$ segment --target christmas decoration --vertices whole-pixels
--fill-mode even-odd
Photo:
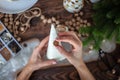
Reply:
[[[63,5],[66,10],[71,13],[79,12],[83,7],[84,5],[84,1],[82,0],[63,0]]]
[[[93,5],[93,9],[95,13],[93,15],[93,19],[94,25],[90,27],[81,27],[79,31],[80,33],[84,34],[88,34],[89,36],[84,39],[83,42],[84,45],[87,45],[91,43],[94,44],[94,49],[99,49],[101,44],[103,41],[104,40],[110,40],[114,38],[116,43],[120,43],[120,13],[119,9],[120,5],[120,0],[101,0],[100,2],[96,3]]]

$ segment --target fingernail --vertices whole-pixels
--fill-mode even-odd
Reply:
[[[52,62],[52,64],[58,64],[56,62]]]

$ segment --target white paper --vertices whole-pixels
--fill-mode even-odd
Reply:
[[[60,61],[64,59],[66,58],[62,55],[61,54],[54,45],[53,43],[57,37],[57,33],[54,25],[52,23],[51,28],[50,35],[48,45],[47,54],[47,58],[50,59],[57,59],[55,60]]]

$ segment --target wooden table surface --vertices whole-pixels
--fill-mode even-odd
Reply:
[[[67,65],[69,66],[63,66],[53,67],[45,69],[42,69],[34,72],[30,78],[30,80],[80,80],[79,76],[76,69],[71,65]],[[103,64],[104,63],[100,60],[96,61],[95,61],[87,63],[86,64],[92,74],[93,74],[96,79],[97,80],[119,80],[117,79],[118,77],[119,76],[114,76],[116,75],[109,73],[111,72],[107,70],[109,69]],[[112,53],[111,54],[109,53],[114,59],[116,62],[119,58],[120,60],[120,53],[119,55],[120,51],[120,45],[117,45],[117,46],[116,50]],[[120,66],[120,61],[119,64]]]
[[[35,5],[34,7],[38,7],[41,8],[42,14],[46,16],[48,18],[54,17],[53,16],[58,18],[59,16],[60,23],[63,24],[64,24],[65,21],[68,20],[72,19],[73,14],[70,13],[65,10],[63,6],[63,0],[39,0]],[[31,20],[31,28],[23,34],[21,35],[19,36],[21,36],[23,41],[28,39],[32,38],[36,37],[34,38],[39,38],[41,40],[45,37],[49,35],[50,25],[51,24],[43,24],[43,23],[40,19],[36,18],[33,18],[33,20]],[[91,20],[91,4],[86,4],[84,8],[81,10],[85,12],[84,13],[83,19],[86,19]]]
[[[68,65],[70,66],[63,66],[55,67],[39,70],[34,72],[31,77],[30,80],[80,80],[80,79],[76,70],[72,65]],[[39,0],[35,5],[34,7],[36,7],[36,6],[41,8],[42,14],[46,16],[47,18],[51,18],[52,16],[59,17],[60,15],[60,21],[62,25],[64,22],[64,21],[72,19],[72,14],[66,11],[63,7],[63,0]],[[22,41],[23,41],[33,38],[37,38],[41,40],[45,37],[49,35],[50,28],[50,24],[43,24],[43,22],[38,18],[33,18],[31,21],[30,25],[31,25],[30,29],[28,29],[25,33],[20,35],[22,37]],[[106,76],[106,74],[102,71],[99,69],[97,62],[98,64],[98,61],[95,62],[87,63],[87,65],[90,70],[97,80],[116,80],[112,78],[110,77],[112,76]],[[87,3],[82,10],[83,12],[84,10],[84,16],[81,18],[86,19],[87,19],[91,21],[91,11],[92,11],[91,9],[92,5],[88,3]],[[116,53],[115,58],[120,58],[119,53],[120,52],[119,47],[118,47],[115,53]],[[101,63],[102,67],[105,67],[102,65]]]
[[[72,65],[68,65],[70,66],[62,66],[50,68],[43,70],[39,70],[33,73],[33,74],[30,79],[31,80],[80,80],[80,79],[76,70]],[[48,18],[53,16],[58,17],[56,16],[60,16],[60,18],[61,24],[65,22],[64,21],[71,19],[73,14],[72,14],[66,11],[63,7],[63,0],[39,0],[37,4],[34,6],[40,7],[42,11],[42,14],[46,16]],[[32,23],[33,23],[31,28],[25,33],[23,33],[25,34],[20,36],[24,37],[24,40],[29,39],[35,37],[39,38],[40,40],[44,38],[45,36],[49,35],[50,25],[51,24],[43,24],[43,22],[38,19],[34,19]],[[98,64],[97,63],[99,62],[90,62],[92,63],[87,63],[87,65],[90,70],[93,74],[97,80],[113,80],[115,79],[110,77],[112,76],[106,76],[108,75],[104,74],[104,71],[102,71],[98,68]],[[82,10],[83,12],[84,10],[84,16],[81,18],[91,20],[91,6],[93,5],[89,4],[86,4]],[[101,64],[103,68],[105,67]],[[116,52],[116,53],[120,53],[118,52],[120,51]]]

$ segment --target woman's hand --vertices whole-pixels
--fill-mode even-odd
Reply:
[[[82,57],[82,43],[79,39],[74,32],[61,32],[59,33],[58,34],[58,39],[57,37],[56,41],[61,42],[66,42],[72,45],[73,46],[73,50],[72,48],[71,52],[68,52],[61,46],[60,45],[56,46],[57,48],[61,53],[62,54],[67,58],[69,62],[75,66],[78,66],[78,62],[79,64],[82,60],[83,62]]]
[[[55,60],[44,60],[44,58],[43,58],[45,54],[44,53],[45,48],[46,49],[48,41],[49,38],[47,36],[45,39],[41,41],[40,45],[35,48],[32,54],[30,59],[29,59],[28,63],[24,68],[20,74],[17,78],[16,80],[28,80],[31,75],[33,71],[37,70],[43,67],[49,66],[57,63],[56,62]]]
[[[72,45],[73,47],[73,49],[69,52],[66,51],[62,46],[58,45],[56,46],[57,48],[61,53],[62,54],[66,57],[69,62],[74,65],[78,72],[80,76],[81,80],[95,80],[95,79],[88,69],[84,62],[82,58],[82,43],[79,39],[74,32],[62,32],[58,34],[59,36],[56,40],[56,41],[61,42],[66,42]]]
[[[54,60],[44,60],[44,58],[45,52],[44,52],[47,47],[47,45],[49,37],[46,37],[45,39],[41,41],[40,45],[35,48],[30,59],[29,60],[28,64],[26,66],[30,68],[30,69],[34,71],[39,69],[43,67],[45,67],[51,65],[56,64],[56,61]]]

